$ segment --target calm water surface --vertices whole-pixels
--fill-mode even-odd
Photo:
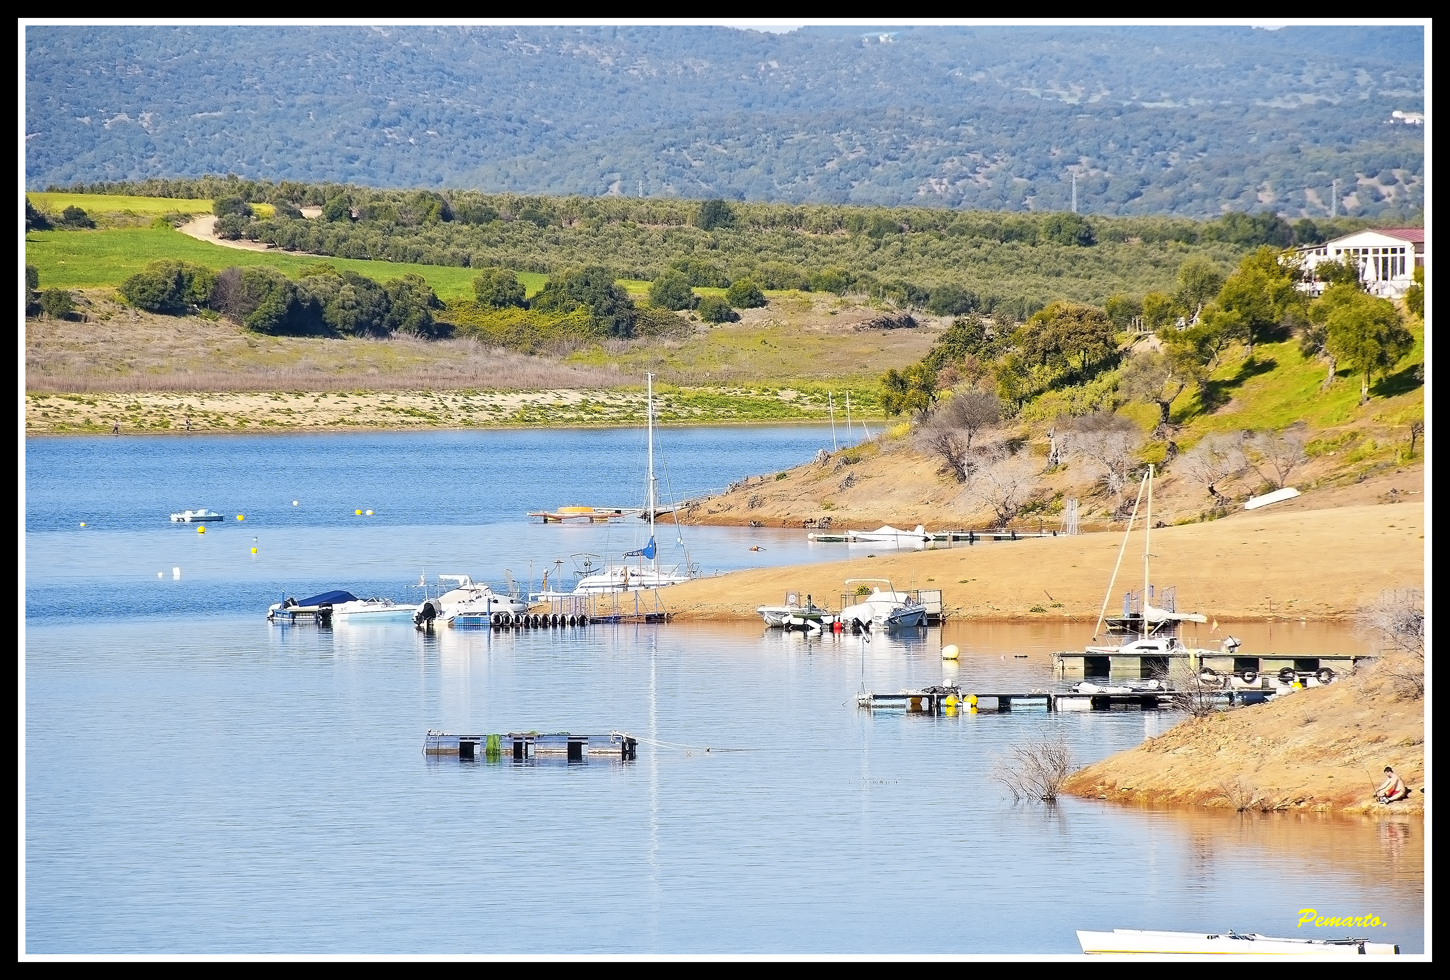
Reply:
[[[1256,931],[1294,936],[1300,908],[1382,918],[1378,938],[1424,949],[1424,823],[1284,815],[1143,812],[1070,799],[1051,809],[1012,805],[989,777],[996,758],[1021,739],[1061,733],[1086,762],[1166,729],[1173,717],[1139,712],[1055,715],[1029,711],[930,719],[858,712],[854,693],[942,681],[1022,690],[1051,684],[1050,651],[1081,645],[1080,627],[948,627],[890,639],[782,637],[755,626],[612,626],[518,634],[447,630],[424,636],[407,625],[271,628],[261,614],[281,593],[338,587],[399,597],[424,568],[498,581],[507,566],[520,581],[575,553],[611,554],[643,543],[638,527],[565,528],[527,524],[524,511],[573,503],[636,505],[643,490],[642,437],[624,431],[26,441],[25,783],[25,949],[31,953],[1078,952],[1074,930],[1119,927]],[[661,441],[679,495],[797,464],[830,440],[820,429],[667,430]],[[506,765],[425,760],[421,741],[426,730],[629,732],[647,740],[636,763]],[[801,531],[688,528],[678,537],[706,570],[840,556],[805,544]],[[1297,625],[1236,631],[1250,645],[1325,651],[1354,643],[1330,628]],[[202,534],[167,522],[170,511],[201,506],[247,518]],[[963,647],[958,667],[939,660],[944,641]]]

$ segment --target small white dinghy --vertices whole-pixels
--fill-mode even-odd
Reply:
[[[1330,939],[1291,939],[1267,937],[1259,934],[1213,933],[1195,933],[1149,930],[1115,929],[1111,932],[1076,931],[1084,954],[1233,955],[1302,955],[1349,957],[1370,954],[1399,954],[1397,944],[1373,942],[1356,938]]]
[[[193,523],[207,521],[217,521],[225,519],[222,514],[203,508],[199,509],[190,509],[179,512],[175,512],[170,515],[170,520],[175,523]]]

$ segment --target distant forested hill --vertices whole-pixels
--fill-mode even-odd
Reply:
[[[1068,210],[1074,169],[1081,211],[1107,215],[1166,214],[1195,217],[1268,208],[1291,217],[1328,215],[1333,180],[1339,180],[1341,215],[1408,217],[1423,207],[1423,128],[1391,119],[1393,111],[1424,112],[1424,29],[1417,27],[1019,27],[809,28],[782,35],[712,27],[391,27],[29,26],[25,30],[26,186],[233,172],[249,178],[547,194],[624,195],[1015,210]]]

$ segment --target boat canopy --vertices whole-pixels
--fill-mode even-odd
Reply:
[[[344,602],[357,601],[357,597],[351,593],[343,590],[334,590],[303,599],[298,602],[299,607],[312,607],[327,604],[337,605]]]

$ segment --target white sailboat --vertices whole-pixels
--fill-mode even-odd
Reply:
[[[1156,607],[1151,604],[1152,587],[1150,583],[1152,486],[1154,467],[1150,464],[1142,480],[1114,570],[1094,631],[1094,641],[1105,624],[1106,612],[1130,534],[1146,492],[1146,518],[1144,524],[1143,588],[1139,599],[1141,610],[1138,620],[1138,636],[1126,643],[1088,646],[1086,652],[1097,655],[1149,655],[1183,651],[1183,646],[1176,636],[1176,624],[1182,622],[1207,623],[1207,616],[1197,613],[1182,613],[1175,610]],[[1125,611],[1124,621],[1130,618]]]
[[[626,592],[647,591],[688,581],[693,577],[688,567],[682,571],[679,565],[667,570],[660,570],[656,540],[657,492],[654,459],[652,373],[647,378],[647,498],[646,513],[649,523],[649,541],[644,547],[624,554],[625,558],[636,557],[642,560],[635,565],[617,564],[580,577],[571,595],[584,596]]]

